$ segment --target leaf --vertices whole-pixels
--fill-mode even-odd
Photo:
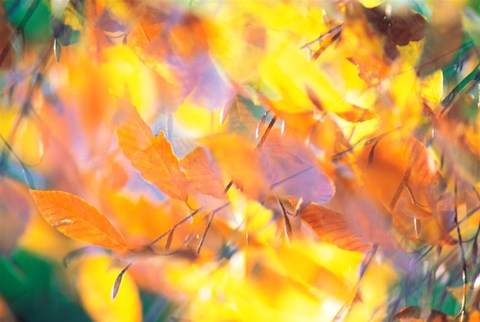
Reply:
[[[375,113],[369,110],[359,107],[353,104],[350,110],[343,112],[336,112],[335,114],[341,118],[347,121],[355,123],[360,122],[362,122],[373,119],[376,115]]]
[[[471,185],[474,185],[480,181],[480,152],[475,153],[475,148],[471,148],[462,141],[461,138],[455,136],[455,133],[459,133],[458,128],[462,128],[462,131],[465,131],[464,126],[460,125],[456,127],[445,126],[442,130],[437,133],[435,137],[434,146],[437,147],[441,154],[443,161],[441,165],[441,170],[445,177],[451,177],[455,178],[461,182],[465,182]],[[478,142],[478,133],[473,133],[477,140]]]
[[[55,38],[54,41],[54,53],[56,60],[57,63],[59,63],[61,55],[62,46],[59,41]]]
[[[141,173],[143,178],[153,184],[164,193],[173,198],[185,201],[187,199],[188,183],[185,175],[181,169],[178,158],[174,154],[170,143],[165,137],[165,135],[162,131],[159,136],[153,137],[151,144],[143,150],[136,153],[132,161],[132,165]]]
[[[386,211],[385,207],[366,191],[365,187],[361,186],[357,179],[349,178],[344,178],[341,174],[337,173],[336,188],[336,193],[334,197],[328,204],[329,209],[340,213],[348,224],[351,231],[370,244],[377,243],[381,248],[397,250],[400,247],[393,233],[391,215]]]
[[[333,196],[335,192],[335,188],[332,181],[324,174],[318,162],[304,144],[291,135],[282,135],[278,130],[272,130],[260,152],[262,159],[265,176],[273,189],[279,193],[291,196],[302,198],[304,202],[314,202],[321,204],[328,202]]]
[[[248,138],[252,138],[255,136],[256,130],[259,126],[259,122],[265,122],[265,119],[258,119],[263,112],[263,107],[254,105],[251,101],[246,98],[241,96],[237,96],[226,107],[222,112],[222,121],[226,121],[224,126],[226,131],[240,134]]]
[[[225,196],[225,185],[222,180],[220,173],[208,152],[204,147],[197,147],[183,158],[180,162],[180,165],[185,175],[190,187],[196,190],[197,192],[209,195],[222,200]]]
[[[125,109],[125,121],[117,129],[117,136],[120,148],[126,157],[132,162],[133,162],[136,153],[145,149],[150,145],[151,145],[154,139],[154,135],[149,127],[143,120],[134,106],[127,105]]]
[[[469,312],[468,322],[479,322],[480,320],[480,311],[478,310],[476,310],[474,311],[470,313]]]
[[[374,8],[364,8],[365,13],[370,26],[371,26],[378,32],[384,35],[386,38],[384,49],[387,56],[392,60],[396,58],[399,54],[396,46],[405,46],[411,41],[418,41],[425,37],[425,31],[427,24],[425,18],[419,14],[407,9],[404,7],[394,8],[394,10],[387,13],[387,6],[383,5]]]
[[[299,211],[299,215],[313,230],[317,234],[321,240],[335,245],[346,250],[364,252],[368,251],[372,246],[353,230],[344,216],[337,212],[313,203],[310,203],[304,207]]]
[[[167,240],[165,244],[165,251],[169,251],[170,250],[173,239],[174,231],[175,233],[175,228],[172,228],[169,232],[167,238]]]
[[[108,251],[103,248],[95,247],[97,246],[87,246],[77,249],[76,249],[70,252],[63,258],[62,262],[65,268],[67,268],[70,264],[72,262],[86,256],[90,255],[99,254],[103,254],[107,253],[108,255]]]
[[[30,190],[30,193],[38,209],[47,222],[59,231],[69,237],[80,241],[114,250],[124,250],[127,248],[125,238],[114,226],[109,219],[97,210],[96,208],[77,196],[66,192],[58,191],[52,191]]]
[[[74,29],[69,25],[65,23],[61,20],[52,16],[50,22],[50,27],[52,31],[55,42],[59,47],[64,46],[68,46],[77,43],[79,40],[80,32]],[[58,62],[60,55],[57,55],[57,61]]]
[[[131,266],[134,263],[129,263],[127,266],[122,269],[115,280],[112,290],[111,297],[112,301],[115,299],[119,291],[122,280],[124,275]]]
[[[450,1],[441,1],[432,6],[432,17],[427,26],[426,40],[422,54],[417,64],[419,68],[417,74],[421,77],[426,76],[444,67],[453,60],[457,52],[461,47],[463,38],[462,29],[462,11],[460,8],[462,2],[457,3]]]
[[[427,308],[423,308],[418,306],[409,306],[402,308],[399,312],[395,314],[394,319],[401,321],[424,321],[420,318],[425,317],[428,321],[437,322],[452,321],[454,318],[440,311]]]
[[[102,31],[106,39],[111,43],[115,44],[119,44],[121,40],[125,41],[127,33],[127,29],[126,25],[119,21],[115,15],[108,10],[105,10],[96,21],[95,26],[98,30]]]
[[[306,89],[317,94],[322,100],[323,105],[327,111],[346,110],[349,106],[345,99],[337,89],[331,82],[326,72],[317,65],[315,61],[311,61],[308,57],[295,46],[283,38],[276,39],[272,37],[272,46],[275,46],[263,60],[259,70],[262,76],[262,84],[265,84],[265,89],[266,97],[270,100],[275,111],[291,113],[302,113],[309,112],[315,109],[315,104],[311,100]],[[295,61],[295,66],[290,62]]]
[[[362,5],[357,2],[351,2],[346,7],[344,29],[342,33],[342,46],[346,52],[348,59],[359,68],[359,76],[369,84],[375,84],[381,79],[387,76],[390,69],[388,56],[384,54],[384,42],[380,34],[370,27],[366,14],[370,9],[365,9]]]
[[[259,156],[254,146],[238,135],[232,134],[223,134],[205,138],[201,140],[211,152],[226,181],[232,180],[234,184],[248,196],[254,199],[259,198],[267,193],[268,189],[264,177]]]
[[[371,144],[365,146],[359,157],[359,167],[363,178],[368,189],[372,191],[374,195],[378,197],[387,209],[394,208],[399,203],[400,199],[404,199],[410,210],[418,216],[429,216],[431,211],[429,209],[430,185],[435,184],[440,178],[436,168],[436,164],[432,156],[424,145],[413,137],[405,137],[395,134],[390,134],[379,139]]]
[[[128,274],[122,274],[122,291],[118,293],[114,301],[111,301],[112,287],[122,272],[119,268],[111,268],[112,262],[109,258],[103,257],[93,257],[82,260],[78,275],[78,286],[80,298],[83,306],[93,320],[99,321],[138,322],[142,321],[142,312],[139,292],[132,277]]]
[[[124,33],[126,29],[126,26],[122,23],[120,21],[116,20],[116,18],[110,11],[106,10],[100,15],[95,24],[96,27],[99,28],[105,32],[122,32]]]

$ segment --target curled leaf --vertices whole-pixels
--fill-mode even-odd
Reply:
[[[127,266],[122,269],[115,280],[114,285],[112,289],[111,297],[112,301],[114,300],[118,293],[122,280],[123,277],[127,270],[131,267],[133,263],[129,263]]]
[[[69,253],[64,257],[62,262],[65,268],[69,266],[72,261],[79,259],[82,257],[89,255],[98,254],[105,254],[106,250],[105,249],[94,246],[87,246],[72,251]]]

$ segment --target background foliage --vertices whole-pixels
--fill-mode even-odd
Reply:
[[[269,1],[221,1],[5,0],[0,9],[0,321],[246,321],[259,320],[296,321],[411,321],[480,320],[478,238],[480,227],[480,145],[479,82],[480,3],[476,1]]]

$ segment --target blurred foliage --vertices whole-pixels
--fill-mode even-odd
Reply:
[[[478,240],[480,229],[480,141],[479,84],[480,1],[431,1],[348,0],[336,1],[222,1],[4,0],[0,12],[0,321],[241,321],[264,320],[291,321],[419,321],[480,321]]]

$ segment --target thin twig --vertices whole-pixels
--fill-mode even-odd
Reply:
[[[361,268],[358,280],[354,289],[354,295],[348,304],[342,306],[335,316],[332,321],[340,321],[340,319],[347,317],[358,298],[361,284],[364,278],[365,274],[367,270],[370,266],[377,252],[378,248],[378,244],[374,243],[371,250],[361,263]]]
[[[467,285],[468,281],[467,268],[465,252],[463,245],[462,237],[459,223],[458,219],[457,198],[457,183],[455,180],[454,191],[454,219],[458,238],[461,255],[462,265],[462,274],[463,290],[462,297],[461,310],[459,313],[460,321],[464,321],[467,314],[466,310],[467,294]]]
[[[199,245],[197,249],[197,255],[199,255],[204,243],[209,230],[211,226],[213,220],[216,214],[225,208],[230,205],[230,202],[227,202],[213,211],[211,216],[210,217],[206,227],[203,235],[200,241]]]

